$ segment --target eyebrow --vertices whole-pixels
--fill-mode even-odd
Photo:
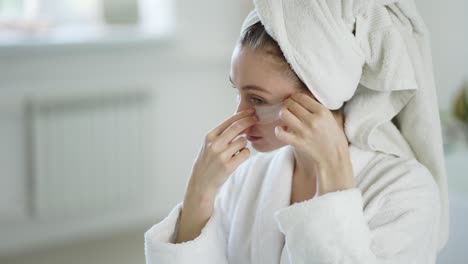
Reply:
[[[247,85],[242,87],[242,90],[254,90],[264,92],[268,94],[272,95],[272,93],[266,90],[265,89],[255,85]],[[233,81],[232,80],[231,76],[229,76],[229,81],[234,85]]]

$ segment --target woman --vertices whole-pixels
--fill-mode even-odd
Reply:
[[[164,220],[154,226],[145,234],[147,263],[435,263],[439,244],[440,195],[438,186],[428,169],[415,159],[362,148],[350,143],[345,129],[344,104],[338,110],[331,110],[320,103],[313,91],[292,68],[278,42],[270,36],[261,22],[256,22],[243,29],[241,36],[232,56],[230,78],[233,85],[240,92],[237,113],[209,132],[194,165],[183,202],[178,204]],[[281,105],[278,117],[266,121],[262,108]],[[246,140],[260,153],[251,159]]]

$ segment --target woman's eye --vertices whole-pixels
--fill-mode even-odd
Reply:
[[[251,97],[251,95],[249,98],[251,103],[253,103],[254,105],[263,104],[267,103],[263,100],[255,97]],[[237,102],[240,102],[241,96],[240,94],[237,94],[236,97]]]
[[[252,102],[255,104],[263,104],[264,102],[264,101],[258,98],[252,97],[251,98]]]

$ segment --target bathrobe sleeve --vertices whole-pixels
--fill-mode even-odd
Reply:
[[[181,210],[183,203],[181,202],[175,206],[166,218],[149,229],[145,234],[145,255],[147,264],[179,264],[186,263],[227,264],[226,243],[229,229],[227,219],[224,213],[231,202],[234,189],[233,177],[231,176],[219,190],[216,197],[213,213],[201,231],[201,234],[193,240],[175,244],[175,241],[179,227],[180,217]]]
[[[437,252],[435,240],[437,236],[437,231],[440,208],[438,188],[429,171],[423,165],[410,167],[400,176],[391,171],[381,177],[366,190],[366,205],[361,190],[357,188],[333,192],[280,209],[274,215],[281,231],[285,236],[286,246],[290,264],[309,263],[345,263],[349,264],[404,263],[420,264],[435,263]],[[399,175],[403,172],[398,170]]]

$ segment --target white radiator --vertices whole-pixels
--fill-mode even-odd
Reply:
[[[149,159],[151,136],[148,125],[151,121],[151,94],[143,91],[133,91],[120,94],[62,98],[30,99],[26,111],[28,165],[28,178],[29,208],[31,216],[43,218],[102,213],[108,210],[128,209],[142,203],[149,174]]]

